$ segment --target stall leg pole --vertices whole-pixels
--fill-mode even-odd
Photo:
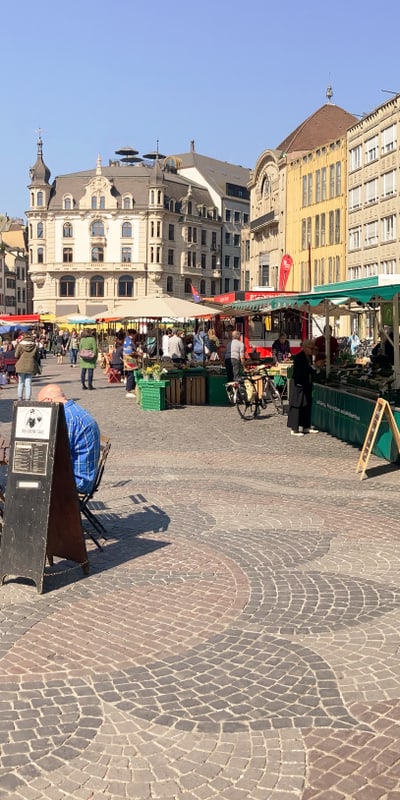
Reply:
[[[328,377],[330,372],[331,358],[331,343],[330,338],[329,315],[329,301],[324,299],[325,315],[325,343],[326,365],[326,373]]]
[[[398,389],[400,385],[400,363],[399,340],[399,295],[400,294],[396,293],[393,298],[393,335],[394,357],[395,386],[396,389]]]

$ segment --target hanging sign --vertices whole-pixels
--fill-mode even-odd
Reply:
[[[279,280],[278,291],[285,291],[286,286],[287,282],[291,269],[293,265],[293,260],[291,256],[285,253],[281,261],[279,273]]]

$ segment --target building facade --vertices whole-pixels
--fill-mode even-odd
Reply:
[[[400,165],[399,132],[400,120],[400,93],[392,98],[361,119],[349,129],[347,136],[348,158],[347,258],[347,279],[365,278],[374,275],[390,275],[400,272],[399,231],[398,221],[400,210],[399,181],[398,177]]]
[[[26,228],[22,220],[13,220],[5,217],[0,220],[0,313],[18,315],[28,314],[32,312],[32,285],[28,275],[28,258]]]
[[[346,130],[356,121],[355,117],[329,101],[301,124],[274,150],[266,150],[259,158],[250,180],[250,223],[242,236],[242,281],[247,290],[262,285],[280,290],[280,265],[284,255],[289,255],[293,263],[285,288],[291,291],[309,290],[313,285],[343,279],[345,275],[346,229]]]
[[[250,196],[248,185],[250,174],[250,170],[239,165],[235,165],[202,155],[195,151],[195,144],[192,139],[190,152],[168,157],[167,164],[176,169],[179,174],[205,187],[209,192],[217,209],[222,222],[221,239],[218,244],[217,255],[217,265],[220,272],[213,285],[211,295],[238,291],[241,287],[241,233],[243,225],[248,225],[250,214]]]
[[[96,169],[59,176],[50,184],[50,172],[43,159],[43,144],[39,138],[36,162],[30,173],[28,222],[29,238],[29,271],[34,287],[34,311],[62,315],[77,312],[88,315],[109,311],[125,300],[166,293],[181,297],[192,296],[192,284],[201,295],[217,294],[219,287],[220,270],[217,264],[218,247],[221,241],[222,222],[217,206],[206,188],[168,168],[163,158],[155,157],[153,163],[125,164],[121,161],[110,161],[109,166],[103,167],[98,157]]]

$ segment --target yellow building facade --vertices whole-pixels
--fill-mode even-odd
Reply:
[[[309,291],[316,285],[330,284],[346,279],[346,154],[346,137],[343,136],[288,161],[286,169],[286,243],[287,253],[293,258],[293,266],[285,289],[293,291]]]

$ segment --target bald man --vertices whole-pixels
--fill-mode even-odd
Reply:
[[[91,415],[74,401],[67,398],[59,384],[49,384],[40,390],[38,396],[38,402],[63,403],[68,433],[73,469],[77,489],[79,493],[86,493],[90,492],[95,479],[100,453],[100,431],[97,423]]]

